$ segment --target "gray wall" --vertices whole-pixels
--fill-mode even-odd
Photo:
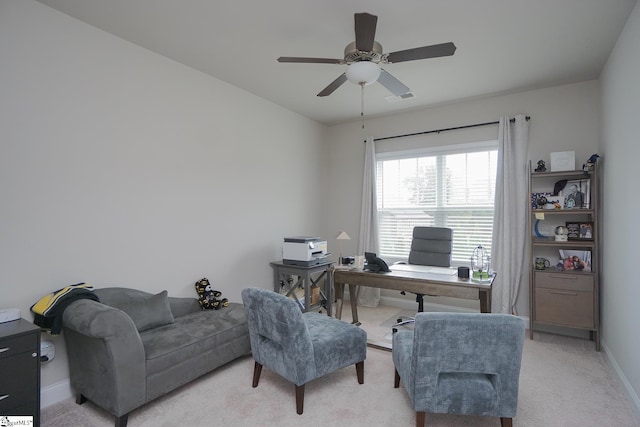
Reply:
[[[193,282],[205,276],[228,298],[239,303],[241,289],[247,286],[272,287],[271,261],[280,259],[283,236],[321,233],[326,229],[324,194],[327,158],[324,146],[326,127],[213,78],[124,41],[33,1],[1,1],[0,6],[0,189],[2,208],[0,215],[0,308],[16,307],[31,321],[30,306],[46,293],[83,280],[97,287],[129,286],[157,293],[166,288],[171,296],[196,296]],[[53,337],[58,352],[54,361],[42,367],[43,388],[69,378],[62,337]]]
[[[375,138],[498,120],[500,116],[522,113],[531,116],[529,138],[529,158],[535,163],[541,158],[549,164],[550,152],[572,150],[576,152],[576,167],[580,167],[589,156],[597,151],[598,129],[598,85],[595,80],[580,83],[462,102],[390,116],[367,119],[364,133]],[[330,231],[344,229],[353,239],[345,243],[345,254],[355,254],[359,229],[364,148],[361,124],[354,122],[331,127],[329,141],[331,145],[330,186],[334,190],[329,193],[330,205],[336,207],[329,212],[328,222]],[[407,149],[419,146],[440,146],[457,143],[497,139],[497,125],[410,138],[389,140],[376,143],[377,151],[387,151],[397,148]],[[528,274],[516,303],[519,315],[529,317]],[[426,299],[431,303],[457,305],[466,308],[479,308],[478,303],[439,297]],[[398,292],[385,291],[381,294],[387,298],[402,298]],[[405,299],[414,298],[408,294]]]
[[[637,189],[638,160],[640,156],[640,139],[638,135],[638,115],[640,111],[640,86],[637,79],[640,74],[640,4],[636,4],[600,78],[601,90],[601,115],[600,138],[598,151],[603,155],[603,201],[602,212],[603,226],[601,234],[603,261],[602,294],[601,300],[604,349],[614,358],[614,366],[625,379],[625,386],[630,393],[640,418],[640,342],[640,312],[637,305],[640,300],[640,283],[636,268],[640,230],[638,226],[638,215],[640,211],[640,202]]]
[[[206,275],[229,298],[238,302],[240,289],[249,285],[271,287],[270,261],[279,258],[282,236],[314,233],[327,238],[330,250],[337,254],[337,231],[346,230],[353,239],[344,243],[344,254],[355,253],[358,235],[365,135],[378,137],[495,120],[501,115],[523,113],[531,116],[529,158],[549,160],[550,151],[575,150],[578,163],[597,151],[602,157],[604,201],[602,304],[603,346],[638,409],[640,342],[635,326],[640,323],[635,307],[640,287],[629,265],[634,263],[638,230],[633,221],[639,203],[631,186],[639,149],[633,122],[639,110],[640,96],[636,76],[640,74],[640,7],[636,6],[600,80],[467,101],[385,117],[367,118],[364,134],[357,122],[325,127],[229,85],[116,38],[30,0],[0,2],[0,193],[2,204],[0,219],[0,308],[18,307],[29,320],[29,307],[42,295],[69,284],[84,280],[98,287],[120,285],[155,291],[168,289],[171,295],[194,296],[193,282]],[[437,145],[496,137],[496,127],[430,136],[420,144]],[[61,337],[55,337],[59,352],[55,361],[42,367],[44,389],[69,378]],[[525,289],[517,304],[520,314],[528,317],[528,294]],[[386,142],[379,149],[392,149]]]

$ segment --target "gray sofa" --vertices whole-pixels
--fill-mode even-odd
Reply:
[[[65,310],[63,316],[63,332],[68,354],[71,386],[77,394],[77,403],[82,404],[88,399],[115,416],[115,427],[126,427],[129,412],[144,404],[177,388],[214,369],[239,357],[250,354],[250,343],[246,316],[242,304],[234,303],[218,310],[202,310],[196,298],[168,298],[166,290],[156,295],[128,288],[103,288],[94,290],[101,302],[85,299],[72,302]]]

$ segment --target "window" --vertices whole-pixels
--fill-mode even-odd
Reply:
[[[380,255],[392,261],[408,259],[414,226],[427,226],[448,227],[454,229],[453,238],[452,263],[456,265],[468,265],[474,249],[481,244],[490,254],[494,211],[494,200],[497,160],[497,141],[468,144],[401,153],[384,153],[377,156],[377,201]]]

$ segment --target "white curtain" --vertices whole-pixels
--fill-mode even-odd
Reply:
[[[368,138],[365,143],[365,158],[362,195],[360,226],[358,248],[358,254],[362,255],[365,251],[378,253],[378,232],[377,209],[376,184],[376,167],[375,144],[372,138]],[[359,305],[370,307],[377,307],[380,299],[380,288],[361,287],[358,291],[357,301]],[[350,298],[355,297],[350,294]]]
[[[492,243],[492,266],[497,275],[493,285],[492,298],[492,312],[516,314],[516,302],[529,264],[527,239],[530,232],[527,228],[527,216],[529,212],[527,151],[529,123],[524,115],[518,115],[512,124],[509,117],[501,117],[499,121],[498,144],[498,159],[495,198],[495,207]]]

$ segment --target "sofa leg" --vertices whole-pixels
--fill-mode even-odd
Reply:
[[[364,382],[364,361],[363,361],[356,363],[356,367],[358,383],[361,384],[365,383]]]
[[[512,418],[509,418],[501,417],[501,426],[504,427],[512,427]]]
[[[416,427],[424,427],[425,421],[425,412],[416,412]]]
[[[128,414],[126,414],[119,417],[116,417],[115,422],[115,427],[125,427],[127,426],[128,418]]]
[[[86,403],[87,399],[85,396],[80,393],[78,393],[76,397],[76,402],[78,405],[82,405],[82,404]]]
[[[295,386],[296,396],[296,406],[297,414],[300,415],[303,413],[304,395],[304,390],[305,386],[304,384],[299,386],[297,385]]]
[[[254,388],[258,386],[259,381],[262,369],[262,365],[255,361],[254,368],[253,382],[252,387]]]
[[[400,384],[400,377],[398,372],[396,368],[395,370],[394,381],[394,388],[398,388]]]

